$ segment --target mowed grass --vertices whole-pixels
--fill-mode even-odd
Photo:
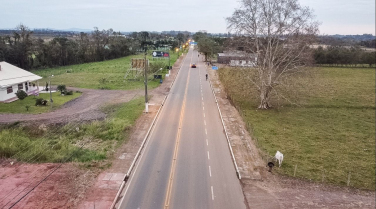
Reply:
[[[83,93],[80,93],[74,92],[73,95],[69,95],[61,96],[60,92],[53,92],[52,95],[53,103],[52,108],[51,110],[50,101],[50,94],[47,93],[39,94],[39,96],[34,96],[32,95],[27,97],[23,100],[17,100],[13,102],[9,103],[0,103],[0,113],[20,113],[35,114],[47,112],[52,111],[58,108],[62,105],[69,101],[70,101],[80,96]],[[35,106],[35,103],[37,98],[42,98],[48,101],[47,106]],[[30,106],[28,110],[27,111],[26,106]]]
[[[221,80],[234,103],[240,110],[243,118],[246,122],[254,140],[264,153],[273,157],[277,150],[284,154],[284,160],[281,168],[275,170],[284,175],[293,176],[296,165],[296,177],[319,182],[327,182],[333,184],[346,186],[350,177],[349,186],[357,188],[375,190],[375,69],[327,68],[312,68],[308,74],[291,77],[295,84],[288,87],[277,87],[278,96],[274,94],[271,102],[274,108],[267,110],[258,110],[259,96],[252,83],[244,79],[244,70],[230,69],[220,69],[219,74]],[[251,70],[246,73],[253,75],[255,72]]]
[[[58,85],[63,84],[67,86],[92,89],[112,89],[125,90],[142,88],[144,86],[143,79],[140,77],[134,79],[135,72],[128,73],[127,79],[123,79],[127,71],[131,66],[131,58],[144,58],[144,54],[139,54],[111,60],[105,61],[80,64],[60,67],[37,70],[32,72],[44,78],[39,81],[40,86],[44,86],[49,80],[47,76],[54,75],[51,80],[51,85]],[[148,75],[150,80],[148,84],[148,88],[156,88],[159,84],[159,80],[154,80],[152,75]],[[164,61],[168,67],[168,59],[166,58],[153,60],[151,54],[150,50],[147,57],[150,62]],[[177,54],[170,51],[170,59],[171,67],[177,61]],[[167,72],[167,69],[160,73],[164,76]]]
[[[110,116],[104,121],[96,121],[86,124],[67,124],[62,127],[58,126],[49,126],[44,130],[37,127],[26,127],[15,124],[0,127],[0,158],[8,158],[29,163],[50,162],[63,162],[70,161],[85,162],[100,161],[109,157],[117,146],[127,141],[131,128],[144,109],[143,97],[139,97],[127,103],[110,107],[106,107],[105,110]]]

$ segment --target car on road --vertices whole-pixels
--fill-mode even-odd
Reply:
[[[195,63],[193,63],[192,65],[191,63],[191,68],[196,68],[197,67]]]

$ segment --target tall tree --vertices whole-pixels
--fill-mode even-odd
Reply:
[[[240,8],[235,10],[231,17],[227,17],[228,30],[236,32],[237,36],[244,36],[247,38],[239,39],[243,42],[237,45],[243,45],[245,51],[255,54],[257,57],[257,66],[258,76],[252,81],[257,87],[260,93],[260,109],[267,109],[271,107],[269,101],[271,92],[283,77],[302,69],[306,66],[311,57],[311,51],[308,46],[313,42],[318,31],[318,23],[314,21],[312,11],[307,7],[302,7],[297,0],[242,0]]]
[[[220,51],[220,47],[218,43],[213,40],[212,38],[206,37],[201,37],[198,42],[197,44],[199,52],[204,54],[205,56],[205,61],[208,61],[208,57],[209,58],[214,54]]]

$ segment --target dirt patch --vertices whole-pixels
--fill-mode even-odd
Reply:
[[[247,130],[239,112],[231,103],[228,99],[223,87],[220,82],[216,71],[208,68],[207,71],[217,97],[218,101],[229,136],[237,163],[239,167],[239,171],[242,178],[241,182],[244,194],[250,208],[341,208],[375,208],[375,191],[365,191],[349,188],[309,182],[308,181],[285,177],[268,172],[266,166],[267,160],[259,151]]]
[[[69,208],[74,208],[82,198],[84,193],[98,172],[96,169],[90,169],[92,170],[80,168],[76,163],[68,163],[63,165],[53,173],[52,172],[61,164],[54,164],[50,163],[46,164],[22,164],[16,163],[12,165],[8,162],[5,166],[3,161],[1,169],[1,174],[0,183],[1,187],[0,194],[0,208],[9,208],[15,203],[14,208]],[[41,181],[50,173],[52,173],[45,181]],[[35,190],[31,190],[36,186]],[[24,195],[25,197],[21,199]]]

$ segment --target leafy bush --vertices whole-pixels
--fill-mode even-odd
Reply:
[[[166,65],[166,63],[162,61],[155,61],[157,62],[153,62],[149,64],[149,68],[148,69],[150,73],[154,73],[161,69],[164,69]]]
[[[58,85],[57,88],[57,90],[61,92],[62,95],[67,89],[66,90],[66,85]]]
[[[73,91],[67,91],[66,90],[65,95],[73,95]]]
[[[22,90],[19,90],[15,93],[18,98],[18,99],[22,100],[26,98],[28,96],[26,92]]]
[[[43,99],[44,98],[40,98],[36,99],[35,107],[36,106],[37,106],[41,105],[46,106],[48,101]]]
[[[30,107],[31,106],[27,105],[25,106],[25,107],[28,112]]]

